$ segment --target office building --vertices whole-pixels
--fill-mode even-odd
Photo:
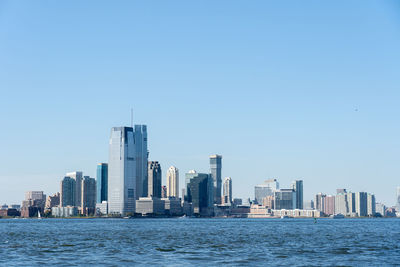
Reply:
[[[382,203],[376,203],[375,208],[375,212],[378,216],[379,215],[383,217],[386,216],[386,206]]]
[[[25,200],[44,200],[46,199],[46,195],[42,192],[44,191],[27,191],[25,194]]]
[[[376,212],[376,205],[375,196],[372,194],[368,193],[367,196],[367,216],[375,216]]]
[[[261,204],[264,198],[268,196],[274,196],[274,192],[279,189],[279,184],[276,179],[271,179],[264,181],[264,183],[259,185],[256,185],[255,188],[255,200],[257,204]]]
[[[22,203],[21,212],[21,216],[26,218],[29,217],[37,216],[39,212],[43,214],[44,212],[45,205],[46,199],[46,195],[42,193],[44,192],[42,191],[29,191],[25,193],[25,199]]]
[[[213,180],[214,186],[214,190],[213,188],[214,194],[214,203],[217,204],[221,204],[221,193],[222,177],[221,173],[222,165],[222,156],[220,155],[214,155],[210,156],[210,162],[211,176]]]
[[[75,206],[81,206],[81,182],[83,177],[83,173],[80,171],[76,171],[74,172],[70,172],[65,175],[75,180],[75,187],[76,185],[75,194]]]
[[[49,196],[47,197],[45,206],[45,210],[50,210],[51,212],[52,207],[55,207],[60,205],[60,193],[58,192],[51,196]]]
[[[161,189],[161,198],[167,198],[167,187],[166,186],[162,186]]]
[[[143,216],[156,216],[165,215],[165,205],[164,200],[161,200],[161,198],[155,197],[148,197],[144,198],[139,198],[139,200],[136,200],[136,213],[140,214]]]
[[[172,166],[168,168],[167,175],[166,174],[167,197],[172,197],[179,198],[179,170],[174,166]]]
[[[264,198],[263,199],[262,206],[266,208],[273,209],[274,209],[274,196],[268,196]]]
[[[349,192],[347,192],[347,203],[348,211],[347,215],[352,216],[352,217],[357,216],[356,208],[356,204],[355,200],[356,198],[355,193]]]
[[[90,176],[84,176],[82,180],[81,191],[81,210],[80,208],[81,213],[86,215],[93,214],[95,213],[96,203],[96,180],[93,178],[88,177]]]
[[[315,197],[315,209],[319,211],[324,212],[325,205],[325,201],[326,195],[322,193],[318,193]]]
[[[108,164],[106,163],[99,163],[97,166],[97,203],[101,203],[108,200]]]
[[[124,215],[131,214],[135,213],[136,187],[136,173],[135,150],[135,145],[134,132],[132,127],[112,127],[111,132],[109,146],[108,177],[108,210],[110,214],[126,216]]]
[[[63,207],[53,207],[52,210],[52,216],[57,217],[70,217],[77,216],[78,214],[78,208],[73,206],[67,206]]]
[[[192,207],[194,214],[205,216],[212,216],[213,214],[214,192],[213,194],[214,186],[214,181],[212,177],[208,174],[202,173],[198,173],[193,170],[187,173],[185,178],[186,190],[184,198],[186,202],[192,203]]]
[[[335,213],[335,196],[331,195],[327,195],[325,198],[324,203],[324,207],[323,212],[327,215],[334,215]]]
[[[348,208],[347,197],[347,193],[346,189],[337,189],[337,194],[335,197],[335,214],[339,214],[346,215],[348,214]]]
[[[61,207],[72,206],[76,206],[76,180],[71,177],[65,176],[61,182],[60,199],[60,205]]]
[[[108,202],[106,201],[102,201],[102,203],[96,203],[96,215],[100,215],[100,216],[108,214]]]
[[[345,189],[336,189],[336,194],[346,194],[347,192],[347,190]]]
[[[314,201],[312,200],[308,201],[305,201],[304,204],[304,209],[307,210],[313,210],[314,208]]]
[[[148,164],[148,197],[154,197],[161,198],[161,184],[162,180],[161,171],[161,167],[158,161],[149,161]]]
[[[296,207],[296,192],[292,189],[279,189],[274,192],[274,208],[275,210],[286,209],[295,209]]]
[[[148,194],[148,184],[147,180],[148,172],[148,164],[147,131],[147,125],[134,125],[135,150],[136,172],[136,191],[137,189],[136,198],[138,201],[139,197],[146,197]]]
[[[296,209],[303,209],[303,180],[296,180],[292,182],[292,188],[296,193]]]
[[[170,197],[166,198],[162,198],[162,199],[164,202],[164,204],[165,214],[171,216],[179,216],[183,214],[181,203],[180,199],[175,197]]]
[[[231,204],[232,202],[232,181],[231,177],[227,177],[224,179],[223,188],[223,193],[222,204]]]
[[[358,216],[362,217],[367,216],[368,209],[367,194],[366,192],[358,192],[356,193],[355,194],[355,211]]]

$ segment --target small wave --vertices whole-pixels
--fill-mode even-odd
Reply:
[[[171,252],[176,250],[173,248],[156,248],[156,250],[163,252]]]

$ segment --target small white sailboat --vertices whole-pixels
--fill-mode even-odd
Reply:
[[[38,219],[42,219],[41,216],[40,211],[38,211]]]

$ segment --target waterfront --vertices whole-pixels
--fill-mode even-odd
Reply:
[[[0,264],[9,266],[16,265],[33,266],[42,264],[73,266],[93,264],[112,265],[193,265],[258,265],[339,266],[369,266],[396,265],[400,260],[400,219],[345,219],[341,220],[319,219],[315,224],[313,219],[177,219],[42,219],[0,219]]]

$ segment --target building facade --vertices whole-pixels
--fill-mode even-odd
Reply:
[[[70,177],[66,176],[65,176],[61,182],[60,199],[60,205],[61,207],[72,206],[76,206],[76,180]]]
[[[147,180],[148,172],[148,151],[147,142],[148,144],[147,137],[147,125],[134,125],[135,150],[136,170],[136,188],[137,190],[136,199],[139,199],[139,197],[146,197],[148,194],[148,184]]]
[[[112,127],[111,132],[109,146],[108,177],[108,211],[110,214],[119,215],[133,214],[135,211],[136,189],[136,173],[135,150],[135,141],[133,127]]]
[[[192,207],[194,214],[205,216],[211,216],[213,213],[214,196],[215,196],[213,192],[214,188],[214,180],[209,174],[199,173],[193,170],[186,174],[185,183],[186,181],[186,188],[184,200],[187,202],[192,203]]]
[[[325,197],[324,206],[323,212],[327,215],[334,215],[335,213],[335,196],[332,195],[328,195]]]
[[[81,192],[81,214],[90,215],[88,214],[93,214],[95,213],[96,203],[96,180],[93,178],[88,177],[90,176],[86,176],[82,179]]]
[[[356,193],[355,194],[355,211],[358,216],[363,217],[367,216],[368,210],[367,193],[365,192],[358,192]]]
[[[77,206],[81,206],[81,184],[83,176],[83,173],[80,171],[76,171],[74,172],[70,172],[65,175],[75,180],[75,187],[76,185],[75,192],[75,200],[74,205]]]
[[[279,189],[274,192],[274,208],[275,210],[286,209],[295,209],[296,205],[296,192],[292,189]]]
[[[303,180],[296,180],[292,182],[292,188],[296,193],[296,209],[303,209]]]
[[[179,170],[174,166],[170,166],[167,172],[166,179],[167,193],[167,197],[172,197],[179,198]]]
[[[161,167],[158,161],[149,161],[148,164],[148,197],[154,197],[161,198],[161,186],[162,180]]]
[[[97,166],[97,203],[101,203],[108,200],[108,164],[106,163],[99,163]]]
[[[213,188],[214,194],[214,203],[217,204],[221,204],[221,196],[222,176],[221,172],[222,168],[222,156],[220,155],[211,155],[210,158],[210,162],[211,176],[213,180],[214,186],[214,190]]]
[[[227,177],[224,179],[223,188],[223,193],[222,204],[232,204],[232,181],[231,177]]]
[[[367,196],[367,215],[370,216],[375,216],[376,214],[376,205],[375,196],[372,194],[368,193]]]
[[[51,210],[52,208],[60,205],[60,193],[58,192],[52,196],[48,196],[46,200],[45,209],[46,210]]]
[[[276,179],[270,179],[265,181],[263,182],[265,183],[258,185],[256,185],[255,188],[255,200],[257,204],[261,204],[264,198],[268,197],[269,196],[274,196],[274,192],[279,189],[279,184]]]

